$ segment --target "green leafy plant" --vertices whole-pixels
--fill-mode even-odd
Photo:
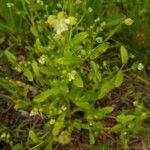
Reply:
[[[136,101],[134,102],[135,108],[132,114],[131,112],[123,113],[119,114],[116,118],[117,123],[118,122],[114,127],[113,126],[111,130],[114,132],[119,132],[120,134],[120,138],[122,142],[123,146],[125,150],[128,149],[128,140],[130,135],[133,134],[138,134],[139,131],[142,130],[141,126],[145,119],[146,119],[150,116],[149,115],[148,111],[147,111],[142,103],[138,103],[138,101]]]
[[[117,124],[112,129],[104,127],[103,120],[113,113],[114,109],[113,105],[102,105],[100,104],[108,95],[112,91],[120,87],[124,80],[124,72],[131,69],[128,65],[130,54],[127,47],[124,43],[117,40],[114,36],[121,31],[122,27],[132,25],[134,21],[124,15],[118,15],[105,19],[108,14],[106,11],[100,16],[94,8],[100,7],[102,11],[102,5],[97,5],[98,1],[93,2],[86,0],[73,2],[69,0],[63,1],[57,1],[27,0],[21,0],[20,2],[14,1],[8,8],[9,1],[0,6],[5,11],[4,20],[0,26],[0,30],[4,33],[5,38],[1,40],[2,45],[0,59],[2,73],[0,79],[0,96],[2,103],[7,103],[14,112],[18,112],[20,115],[28,120],[29,124],[23,123],[17,128],[15,127],[11,129],[17,132],[16,140],[13,133],[10,134],[11,137],[8,142],[6,136],[2,136],[4,141],[10,144],[12,150],[23,149],[29,149],[33,150],[42,149],[53,149],[53,145],[57,142],[65,145],[73,141],[72,134],[76,131],[88,131],[90,145],[94,145],[98,135],[107,129],[111,131],[119,133],[124,149],[127,149],[127,133],[137,133],[140,129],[144,120],[148,118],[147,112],[145,112],[144,105],[140,103],[135,106],[134,114],[127,110],[128,113],[120,112],[116,118]],[[21,11],[21,23],[18,23],[19,19],[15,10]],[[26,135],[24,140],[19,141],[20,133]],[[6,9],[15,9],[14,13],[8,13]],[[16,35],[19,37],[17,41],[10,39]],[[115,3],[109,3],[108,7],[110,6],[115,7]],[[6,36],[10,37],[5,41]],[[11,17],[12,22],[8,22]],[[22,128],[27,128],[24,132]],[[6,113],[3,109],[2,114]],[[101,4],[105,3],[101,0]],[[18,40],[22,41],[18,44]],[[6,123],[6,127],[10,125]],[[17,122],[14,126],[18,126]]]

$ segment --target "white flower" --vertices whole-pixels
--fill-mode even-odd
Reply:
[[[124,20],[124,22],[127,26],[131,26],[134,22],[134,20],[130,18],[128,18]]]
[[[34,116],[39,115],[39,113],[37,109],[35,108],[30,112],[29,116]]]
[[[94,21],[95,23],[101,20],[100,19],[98,16]]]
[[[93,9],[90,7],[89,6],[88,10],[90,13],[93,12]]]
[[[69,19],[65,19],[65,23],[68,24],[70,24],[70,20]]]
[[[3,138],[5,138],[7,136],[5,132],[3,132],[0,137]]]
[[[41,3],[41,0],[36,0],[37,3]]]
[[[28,115],[30,114],[26,111],[22,110],[18,110],[21,114],[21,116],[26,117],[30,116]]]
[[[42,55],[38,60],[39,63],[43,65],[45,64],[47,57],[46,55]]]
[[[101,27],[103,27],[107,24],[106,23],[105,21],[101,23]]]
[[[55,119],[51,119],[49,123],[51,124],[49,125],[53,125],[55,123]]]
[[[12,3],[6,3],[7,7],[10,8],[14,6],[14,4]]]
[[[67,107],[63,105],[61,108],[64,112],[65,111],[67,110]]]
[[[55,27],[56,33],[56,34],[60,34],[66,31],[68,31],[68,27],[65,22],[64,20],[64,22],[59,20]]]
[[[133,104],[135,106],[137,106],[138,102],[139,101],[134,101]]]
[[[81,0],[76,0],[76,2],[75,3],[79,5],[81,2]]]
[[[141,71],[142,70],[144,69],[144,65],[141,63],[139,63],[137,67],[137,69]]]
[[[59,8],[63,8],[62,7],[61,3],[57,3],[57,7]]]
[[[100,43],[103,42],[103,38],[101,37],[97,37],[96,40],[96,42]]]
[[[75,75],[74,75],[70,73],[68,73],[68,77],[69,79],[68,80],[70,81],[75,80]]]

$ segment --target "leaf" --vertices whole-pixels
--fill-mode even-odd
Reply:
[[[103,83],[102,84],[102,85],[99,92],[98,98],[100,99],[107,95],[114,87],[115,89],[114,79],[109,79],[111,80],[106,81]]]
[[[98,64],[97,64],[93,61],[90,62],[90,63],[94,73],[94,77],[97,79],[96,82],[101,82],[102,75],[101,75]]]
[[[121,58],[122,62],[123,65],[127,64],[128,60],[128,53],[126,48],[124,47],[126,46],[121,46],[120,49]]]
[[[87,91],[84,95],[79,98],[79,101],[86,102],[94,102],[98,99],[97,98],[98,95],[96,94],[98,93],[92,90],[91,91]]]
[[[33,81],[33,76],[30,70],[29,69],[25,69],[24,72],[24,76],[28,78],[27,79],[30,81]]]
[[[88,33],[86,32],[81,32],[75,35],[75,36],[71,41],[71,45],[74,45],[72,46],[79,44],[85,40],[83,39],[85,39],[88,37]]]
[[[0,79],[0,87],[4,89],[13,95],[17,97],[18,96],[17,91],[17,87],[14,83],[10,83],[8,80],[1,78]],[[8,95],[8,94],[7,93],[7,95]]]
[[[82,60],[83,59],[76,57],[71,56],[67,57],[63,57],[57,60],[57,63],[64,65],[74,65],[81,64]]]
[[[50,96],[59,94],[60,91],[58,90],[60,89],[54,88],[50,89],[49,89],[43,92],[34,98],[33,101],[40,103],[43,102],[49,98]]]
[[[117,122],[121,123],[122,124],[126,124],[131,121],[135,118],[135,115],[128,115],[120,114],[122,115],[118,115],[116,118]]]
[[[91,59],[96,59],[96,58],[100,56],[98,55],[105,53],[103,52],[107,52],[106,51],[109,47],[110,44],[107,42],[105,42],[101,44],[91,51],[90,54],[89,54]]]
[[[60,83],[59,87],[62,92],[67,93],[69,92],[69,89],[67,84],[65,83]]]
[[[52,132],[53,136],[55,136],[56,137],[64,126],[64,121],[65,115],[63,115],[59,116],[59,117],[55,124],[54,125]]]
[[[40,75],[38,64],[36,61],[32,61],[32,68],[35,75],[35,76],[39,77],[37,76],[41,76]]]
[[[13,150],[23,150],[22,144],[17,144],[13,146],[12,149]]]
[[[89,139],[90,145],[93,145],[95,143],[95,139],[94,135],[90,129],[89,131]]]
[[[113,110],[113,108],[111,107],[103,107],[105,108],[101,108],[93,110],[87,113],[86,116],[88,120],[99,119],[103,119],[101,118],[105,117],[105,115],[112,112]]]
[[[12,63],[15,63],[16,62],[16,58],[15,55],[7,50],[5,50],[4,53],[8,60],[9,61]]]
[[[114,125],[111,129],[112,132],[119,132],[121,130],[122,126],[121,124],[118,124]]]
[[[113,27],[119,24],[125,20],[123,19],[127,18],[123,15],[114,15],[110,17],[106,20],[106,27],[108,28]]]
[[[78,101],[74,101],[75,105],[83,109],[84,110],[90,110],[91,107],[89,103],[87,102]]]
[[[79,74],[76,74],[74,81],[73,79],[73,84],[78,87],[81,88],[83,88],[83,81]]]
[[[39,141],[39,139],[33,130],[30,129],[29,132],[29,137],[34,143],[38,143]]]
[[[122,83],[124,79],[123,73],[122,70],[119,70],[116,76],[115,81],[115,87],[119,87]]]
[[[67,131],[61,131],[63,132],[59,135],[58,139],[58,143],[59,142],[62,144],[69,144],[71,141],[71,134]]]

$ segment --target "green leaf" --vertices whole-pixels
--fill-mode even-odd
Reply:
[[[94,72],[94,77],[97,79],[96,82],[101,82],[102,75],[101,75],[98,64],[97,64],[93,61],[90,62],[93,72]]]
[[[76,74],[74,81],[73,79],[73,84],[78,87],[81,88],[83,88],[83,81],[79,74]]]
[[[105,53],[107,49],[108,49],[110,44],[107,42],[105,42],[101,44],[91,51],[90,50],[90,54],[89,54],[91,59],[97,59],[95,58],[99,57],[99,55]]]
[[[126,124],[131,121],[135,118],[135,115],[128,115],[120,114],[122,115],[118,115],[116,118],[117,122],[121,123],[122,124]]]
[[[124,47],[126,46],[121,46],[120,49],[121,58],[122,62],[123,65],[127,64],[128,60],[128,53],[126,48]]]
[[[115,81],[115,87],[119,87],[122,83],[124,79],[123,73],[122,70],[119,70],[116,76]]]
[[[29,132],[29,137],[34,143],[38,143],[39,141],[39,139],[33,130],[30,129]]]
[[[13,146],[12,149],[13,150],[23,150],[22,144],[17,144]]]
[[[118,124],[114,125],[111,129],[112,132],[118,132],[122,129],[122,125],[121,124]]]
[[[59,117],[55,124],[54,125],[52,132],[53,136],[57,137],[56,136],[58,135],[62,128],[64,128],[64,121],[65,115],[63,115],[59,116]]]
[[[93,133],[90,129],[89,131],[89,139],[90,145],[93,145],[95,142],[95,138]]]
[[[24,72],[24,76],[28,78],[27,79],[30,81],[33,81],[33,76],[30,70],[29,69],[25,69]]]
[[[112,107],[106,107],[97,109],[91,111],[86,114],[86,118],[89,120],[98,119],[103,119],[101,118],[105,117],[105,115],[110,113],[114,110],[113,109]]]
[[[12,63],[15,63],[16,62],[16,58],[15,55],[7,50],[5,50],[4,53],[8,60],[9,61]]]
[[[81,64],[82,60],[83,59],[76,57],[71,56],[67,57],[64,57],[57,60],[56,59],[57,63],[64,65],[74,65]]]
[[[115,88],[114,80],[115,81],[114,79],[109,79],[111,80],[106,81],[103,83],[102,84],[102,85],[99,92],[98,98],[100,99],[107,95],[113,88]]]
[[[65,93],[68,93],[69,91],[68,85],[66,83],[62,83],[62,81],[59,86],[60,90]]]
[[[40,75],[38,64],[36,61],[32,61],[32,68],[35,75],[35,76],[39,77],[37,76],[41,76]]]
[[[123,15],[114,15],[110,17],[106,20],[106,27],[108,28],[113,27],[119,24],[125,20],[123,19],[127,18]]]
[[[86,91],[88,92],[84,93],[84,95],[79,98],[79,101],[86,102],[95,102],[96,101],[98,97],[97,92],[96,92],[92,90],[90,91]]]
[[[90,110],[91,107],[89,103],[88,102],[74,101],[75,105],[83,109],[84,110]]]
[[[62,144],[69,144],[71,141],[71,134],[67,131],[61,131],[63,132],[59,135],[58,139],[58,143],[59,142]]]
[[[59,90],[58,88],[51,88],[53,89],[49,89],[43,92],[34,98],[33,101],[38,102],[40,103],[45,101],[46,100],[51,96],[54,95],[58,95],[60,91]]]
[[[71,41],[71,45],[73,46],[79,44],[84,41],[84,38],[85,40],[88,36],[88,33],[86,32],[81,32],[75,35],[75,36]]]

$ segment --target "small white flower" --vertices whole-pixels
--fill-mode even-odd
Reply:
[[[41,0],[36,0],[37,3],[41,3]]]
[[[63,8],[62,7],[61,3],[57,3],[57,7],[59,8]]]
[[[69,25],[70,24],[70,20],[69,19],[65,19],[65,23]]]
[[[55,123],[55,119],[51,119],[49,123],[51,124],[49,125],[53,125]]]
[[[141,71],[142,70],[144,69],[144,65],[141,63],[139,63],[137,67],[137,69]]]
[[[4,131],[1,135],[1,138],[5,138],[7,136],[5,132]]]
[[[135,107],[138,103],[138,101],[134,101],[133,104]]]
[[[39,115],[39,111],[38,113],[37,109],[33,109],[30,113],[29,116],[34,116]]]
[[[18,110],[21,114],[21,116],[26,117],[30,116],[28,115],[30,114],[26,111],[22,110]]]
[[[101,20],[100,19],[98,16],[94,21],[95,23]]]
[[[68,76],[69,80],[68,78],[69,81],[75,80],[75,76],[73,74],[69,73],[68,72]]]
[[[14,6],[14,4],[12,3],[6,3],[7,7],[10,8]]]
[[[124,22],[127,26],[131,26],[134,22],[134,20],[130,18],[128,18],[124,20]]]
[[[56,30],[56,34],[60,34],[64,31],[61,30]]]
[[[42,55],[38,60],[39,63],[43,65],[46,63],[47,56],[46,55]]]
[[[105,21],[101,23],[101,27],[103,27],[107,24],[106,23]]]
[[[103,42],[103,38],[101,37],[97,37],[96,40],[96,42],[100,43]]]
[[[76,0],[76,2],[75,3],[79,5],[81,2],[81,0]]]
[[[135,57],[135,55],[131,53],[130,56],[130,58],[134,59]]]
[[[67,108],[66,106],[62,106],[61,108],[64,112],[65,110],[66,112]]]
[[[91,122],[88,124],[91,126],[93,126],[93,123]]]
[[[88,9],[89,13],[93,12],[93,10],[90,6]]]

